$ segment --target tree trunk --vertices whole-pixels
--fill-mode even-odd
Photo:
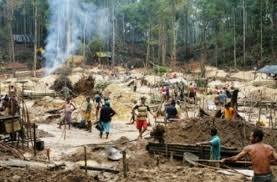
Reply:
[[[87,15],[85,15],[84,19],[85,17],[85,22],[83,32],[83,52],[84,62],[86,62],[86,35],[87,21]]]
[[[114,0],[112,2],[112,66],[116,65],[115,64],[115,5]]]
[[[151,32],[151,26],[149,22],[149,27],[147,33],[147,44],[146,57],[145,66],[148,67],[149,60],[150,56],[150,46],[151,34],[150,36]]]
[[[12,24],[13,20],[13,4],[9,4],[11,3],[13,2],[11,2],[9,3],[8,4],[8,21],[9,37],[10,37],[9,52],[10,62],[15,62],[15,49],[14,45],[13,32]]]
[[[271,44],[270,42],[271,47],[271,51],[272,57],[275,57],[274,52],[274,13],[275,15],[274,6],[274,1],[272,0],[271,9],[272,7],[271,12]],[[277,3],[276,4],[277,6]]]
[[[263,15],[262,10],[263,12],[262,8],[262,4],[263,0],[260,0],[260,59],[260,63],[258,61],[256,66],[257,66],[258,69],[260,66],[260,64],[261,62],[262,64],[263,58],[263,17],[262,17]]]
[[[171,64],[172,68],[175,68],[176,64],[176,48],[177,40],[176,40],[177,38],[176,33],[177,29],[176,22],[176,0],[173,0],[172,3],[172,45],[171,60]]]
[[[163,20],[162,27],[162,38],[161,53],[162,65],[166,65],[166,40],[165,25]]]
[[[35,20],[34,25],[35,25],[34,28],[34,58],[33,62],[34,60],[33,67],[33,76],[36,77],[37,61],[37,1],[35,0],[33,0],[34,14],[34,22]]]
[[[234,22],[233,27],[233,49],[234,47],[233,52],[234,66],[235,70],[237,67],[236,52],[236,18],[235,7],[233,11],[234,17],[234,19],[233,24]]]
[[[218,45],[216,41],[216,43],[215,47],[216,45],[215,50],[216,48],[215,52],[216,66],[217,68],[218,66]]]
[[[245,36],[246,32],[246,15],[245,4],[245,0],[241,0],[243,1],[243,63],[244,67],[246,64],[246,60],[245,47],[245,38],[246,34]]]

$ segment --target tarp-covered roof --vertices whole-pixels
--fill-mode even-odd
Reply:
[[[33,43],[33,36],[32,35],[22,34],[14,34],[13,37],[15,42],[18,43]]]
[[[269,65],[265,66],[262,68],[258,70],[258,72],[270,74],[277,74],[277,65]]]

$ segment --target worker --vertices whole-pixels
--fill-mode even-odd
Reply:
[[[210,141],[200,142],[196,144],[199,145],[211,145],[211,149],[210,158],[212,160],[220,160],[221,158],[221,140],[220,138],[217,134],[217,130],[216,128],[212,128],[210,132],[211,136],[212,137]]]
[[[142,138],[143,133],[147,130],[148,123],[147,121],[148,111],[155,119],[156,117],[157,116],[153,114],[148,105],[145,104],[146,98],[147,97],[141,97],[140,101],[142,101],[132,109],[135,114],[137,118],[136,122],[137,128],[139,132],[139,137],[137,138],[142,139]]]
[[[95,96],[96,110],[95,117],[96,115],[96,119],[98,122],[98,117],[100,109],[102,104],[101,97],[99,93],[98,92]]]
[[[252,163],[253,168],[254,172],[254,176],[252,180],[254,182],[272,182],[274,181],[271,168],[270,166],[271,162],[277,161],[277,154],[273,147],[262,142],[264,134],[262,130],[260,129],[254,129],[250,136],[251,144],[243,148],[243,150],[238,154],[232,157],[226,158],[222,160],[223,164],[225,162],[232,162],[237,161],[241,159],[246,156],[249,156]]]
[[[134,110],[132,108],[130,120],[129,119],[130,122],[126,124],[130,125],[134,124],[136,120],[136,118]],[[134,101],[134,106],[138,105],[137,104],[137,101]],[[133,106],[133,108],[134,108],[134,107]]]
[[[178,117],[180,117],[181,111],[180,100],[177,100],[175,106],[175,107],[177,111]]]
[[[83,120],[86,122],[87,128],[88,131],[91,132],[92,124],[91,113],[92,109],[92,105],[90,101],[90,97],[87,97],[85,102],[82,104],[82,108]]]
[[[232,108],[230,103],[228,103],[225,105],[224,112],[224,117],[227,121],[231,121],[235,119],[235,113],[236,113],[234,109],[235,108]]]
[[[17,95],[17,90],[15,86],[14,85],[10,85],[9,88],[9,96],[12,97]]]
[[[137,90],[137,83],[138,85],[137,80],[136,78],[134,81],[133,90],[133,92],[136,92]]]
[[[195,105],[196,101],[196,89],[191,82],[188,88],[189,90],[188,94],[189,92],[189,98],[193,98],[194,102]]]
[[[169,106],[168,104],[165,108],[166,120],[167,122],[171,121],[175,121],[173,120],[178,118],[178,112],[176,108],[176,104],[174,99],[172,99]]]
[[[60,92],[64,97],[66,99],[70,97],[72,96],[70,95],[74,95],[73,94],[72,90],[65,85],[66,86],[63,86],[61,91]]]
[[[218,95],[219,101],[221,105],[224,105],[225,104],[228,97],[227,96],[225,90],[224,92],[221,90]]]
[[[111,105],[112,107],[110,97],[109,96],[105,96],[103,100],[104,100],[104,103],[109,103],[110,107]]]
[[[117,113],[110,107],[110,103],[109,102],[105,102],[100,111],[100,122],[102,126],[103,131],[102,129],[100,132],[100,138],[102,138],[103,133],[106,133],[106,139],[108,139],[110,133],[111,125],[111,121],[112,117]]]
[[[66,100],[66,102],[62,108],[64,111],[64,119],[60,122],[59,127],[60,129],[61,127],[61,125],[63,124],[67,125],[65,124],[68,124],[70,130],[72,122],[72,113],[75,109],[76,111],[76,108],[74,104],[72,102],[70,97],[69,96]]]

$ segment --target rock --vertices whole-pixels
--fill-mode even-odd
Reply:
[[[16,181],[20,181],[21,177],[22,176],[15,175],[11,178]]]

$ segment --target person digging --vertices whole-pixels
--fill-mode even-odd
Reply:
[[[243,148],[243,150],[238,154],[232,157],[226,158],[221,160],[222,163],[229,162],[233,162],[237,161],[246,156],[249,156],[252,163],[253,168],[254,172],[254,175],[252,179],[253,182],[275,182],[274,177],[272,173],[271,167],[271,163],[276,162],[277,162],[277,154],[275,150],[272,146],[265,144],[262,142],[264,134],[262,130],[260,129],[254,129],[251,134],[250,138],[251,144]]]
[[[147,97],[141,97],[141,102],[134,107],[132,111],[136,116],[136,126],[139,132],[139,137],[137,138],[142,139],[142,138],[143,133],[147,130],[148,124],[147,119],[148,115],[148,111],[155,119],[156,117],[157,116],[153,114],[148,105],[145,104],[146,98]]]

